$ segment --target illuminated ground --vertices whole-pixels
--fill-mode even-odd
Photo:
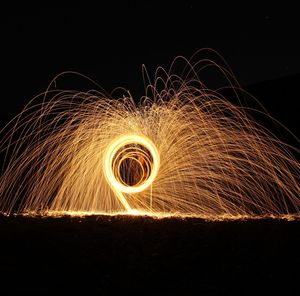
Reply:
[[[10,217],[0,216],[0,226],[1,248],[0,257],[1,267],[1,289],[12,293],[17,291],[42,294],[49,292],[97,292],[131,291],[135,294],[173,292],[193,291],[195,289],[202,295],[226,293],[234,292],[238,294],[277,291],[292,291],[297,288],[300,244],[299,234],[300,220],[291,221],[271,219],[212,221],[196,218],[167,218],[161,219],[137,216],[103,216],[46,218]]]

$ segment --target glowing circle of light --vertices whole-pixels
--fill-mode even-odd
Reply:
[[[104,155],[104,165],[103,167],[105,176],[107,181],[113,190],[115,191],[118,198],[123,205],[127,210],[132,210],[122,193],[131,194],[141,192],[148,188],[152,184],[156,177],[158,173],[160,161],[159,153],[156,147],[152,141],[148,138],[144,136],[136,135],[126,135],[117,138],[109,145]],[[145,148],[149,151],[152,158],[152,162],[149,167],[148,163],[148,174],[146,179],[141,182],[137,182],[137,184],[130,186],[121,183],[117,178],[113,169],[114,165],[114,159],[118,152],[127,145],[136,145],[134,144],[140,145]],[[120,162],[127,158],[122,157]],[[132,156],[129,154],[128,159]],[[117,164],[118,168],[121,164]]]

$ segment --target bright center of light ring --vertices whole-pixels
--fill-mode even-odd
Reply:
[[[137,193],[143,191],[150,186],[155,179],[157,175],[159,168],[160,157],[157,149],[153,142],[148,138],[144,136],[134,135],[125,135],[118,138],[111,143],[108,148],[105,154],[104,159],[104,170],[105,176],[111,187],[115,190],[119,192],[126,193]],[[141,180],[134,185],[130,186],[118,179],[115,173],[114,167],[122,163],[116,164],[114,162],[117,153],[123,148],[129,145],[135,145],[135,144],[139,145],[147,149],[151,156],[151,167],[148,168],[147,172],[147,177]],[[137,148],[137,154],[139,149]],[[130,155],[127,157],[130,158]]]

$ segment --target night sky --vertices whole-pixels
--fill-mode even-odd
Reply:
[[[243,87],[300,73],[300,55],[299,18],[295,17],[293,7],[286,8],[280,7],[246,7],[242,5],[226,10],[221,7],[207,8],[197,1],[180,1],[176,4],[165,6],[153,3],[147,4],[133,1],[120,4],[113,2],[108,6],[54,7],[37,8],[33,10],[19,7],[4,11],[1,17],[1,122],[5,122],[18,112],[29,99],[45,90],[51,80],[58,74],[64,71],[75,71],[88,76],[101,85],[105,90],[110,91],[115,87],[122,86],[129,90],[134,97],[138,98],[144,94],[142,75],[142,64],[146,65],[150,75],[154,76],[154,71],[159,65],[167,68],[177,55],[182,55],[188,58],[197,50],[206,47],[213,48],[225,58]],[[266,94],[258,98],[273,114],[296,133],[299,123],[295,109],[298,87],[291,82],[282,92],[285,97],[276,97]],[[76,80],[71,87],[82,90],[87,90],[88,86]]]

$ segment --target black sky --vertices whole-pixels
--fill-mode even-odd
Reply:
[[[1,120],[4,121],[13,116],[29,99],[45,90],[48,84],[54,76],[64,71],[76,71],[92,78],[108,91],[118,86],[123,86],[137,97],[143,95],[142,64],[146,65],[150,74],[154,74],[154,69],[159,65],[167,67],[178,54],[189,57],[198,49],[208,47],[217,50],[228,62],[240,83],[245,86],[300,73],[300,22],[296,14],[298,9],[291,7],[251,7],[243,4],[230,8],[217,5],[208,8],[198,1],[175,1],[167,6],[161,4],[130,1],[119,3],[112,1],[109,7],[105,5],[77,7],[49,7],[30,9],[16,8],[4,11],[1,20],[1,89],[2,97]],[[296,98],[282,98],[282,102],[289,105],[294,118],[297,99],[297,84],[292,92]],[[265,105],[273,105],[274,98],[264,96]],[[277,102],[278,110],[281,109],[281,102]]]

